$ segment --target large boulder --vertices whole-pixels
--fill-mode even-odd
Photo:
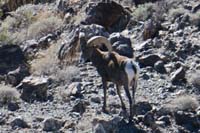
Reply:
[[[143,67],[149,66],[153,67],[157,61],[162,60],[160,56],[161,55],[155,54],[147,54],[149,55],[145,55],[138,58],[138,60],[139,64]]]
[[[21,83],[17,86],[18,89],[22,89],[22,91],[21,98],[26,101],[29,102],[33,102],[35,100],[43,101],[46,100],[47,96],[47,91],[50,79],[45,77],[38,77],[30,76],[25,78],[24,78]]]
[[[10,71],[17,69],[20,65],[25,63],[25,58],[23,53],[21,49],[18,45],[2,45],[4,46],[0,46],[0,75],[2,75],[6,74]]]
[[[8,73],[6,76],[6,82],[14,86],[18,85],[23,79],[25,77],[29,75],[30,74],[29,71],[28,67],[25,65],[20,65],[17,69],[9,72]]]
[[[69,59],[70,57],[73,58],[74,54],[78,47],[79,43],[79,33],[81,32],[85,34],[85,37],[86,41],[90,39],[90,38],[94,36],[101,35],[99,36],[109,37],[109,33],[106,31],[104,27],[96,24],[92,24],[90,25],[82,25],[79,27],[74,27],[70,33],[65,35],[68,40],[64,41],[62,45],[59,50],[58,55],[58,59],[59,59],[63,61],[65,61],[62,59]]]
[[[88,4],[88,6],[86,9],[86,17],[84,21],[82,23],[89,25],[92,24],[97,24],[102,26],[106,28],[106,30],[113,32],[114,31],[121,31],[125,28],[129,21],[130,17],[129,13],[119,4],[113,1],[109,2],[100,2],[96,3],[96,2]]]
[[[114,50],[115,51],[119,53],[121,55],[126,56],[132,58],[133,56],[133,52],[134,52],[132,47],[130,38],[128,38],[124,36],[119,33],[114,33],[110,35],[109,39],[111,43]]]
[[[121,132],[140,133],[144,133],[144,130],[142,130],[137,127],[133,124],[128,123],[123,119],[117,116],[115,116],[111,118],[109,116],[105,116],[103,117],[98,117],[93,119],[92,123],[94,128],[93,127],[94,131],[92,132],[97,133],[101,133],[116,132],[123,133]]]
[[[29,128],[30,127],[26,121],[22,118],[20,117],[15,118],[14,120],[12,120],[10,124],[13,129],[20,128]]]
[[[190,112],[187,112],[179,111],[174,114],[176,124],[183,126],[183,127],[191,132],[198,132],[200,126],[200,122],[198,116]]]

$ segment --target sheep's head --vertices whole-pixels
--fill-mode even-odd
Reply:
[[[95,36],[91,38],[86,42],[85,35],[84,33],[80,33],[79,38],[80,36],[80,43],[81,53],[81,57],[80,62],[85,62],[90,60],[92,56],[94,49],[98,48],[104,44],[110,53],[112,51],[112,47],[110,43],[107,38],[106,38],[102,36]]]

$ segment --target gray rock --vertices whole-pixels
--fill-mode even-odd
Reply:
[[[81,100],[77,100],[76,102],[75,100],[75,103],[72,109],[73,112],[77,112],[81,114],[83,114],[86,110],[87,103],[86,102]]]
[[[175,32],[174,31],[174,36],[179,36],[179,37],[183,36],[183,30],[179,30]]]
[[[21,46],[26,57],[31,58],[33,57],[38,50],[39,43],[37,43],[39,42],[34,39],[31,40],[28,40],[23,42]]]
[[[153,67],[156,62],[160,60],[161,60],[160,56],[156,54],[150,54],[148,55],[142,56],[138,58],[138,62],[140,63],[142,67],[151,66]]]
[[[5,114],[1,113],[0,114],[0,125],[2,125],[6,124],[7,116]]]
[[[192,13],[195,13],[199,11],[200,9],[200,4],[199,4],[195,5],[196,6],[192,9]]]
[[[19,109],[19,107],[18,103],[14,102],[16,103],[12,102],[9,102],[8,105],[8,110],[13,111],[15,111]]]
[[[152,105],[151,107],[150,103],[146,102],[140,102],[136,103],[136,105],[134,106],[135,110],[135,114],[138,115],[143,115],[147,113],[148,111],[152,110]]]
[[[179,125],[183,126],[184,127],[188,130],[192,132],[195,132],[199,130],[200,125],[200,121],[199,121],[197,116],[192,113],[189,112],[177,111],[174,115],[176,123]]]
[[[126,28],[126,26],[128,23],[130,18],[130,14],[119,4],[113,1],[109,2],[96,2],[88,4],[88,5],[86,8],[86,15],[87,15],[85,19],[82,23],[89,25],[92,24],[97,24],[101,25],[106,28],[106,30],[114,32],[118,32],[121,31]],[[109,11],[109,12],[106,11],[110,10]]]
[[[136,45],[135,48],[137,50],[141,51],[141,52],[152,48],[152,42],[153,44],[152,39],[149,39],[145,41],[140,44]]]
[[[154,114],[151,112],[147,112],[144,117],[144,123],[145,125],[153,127],[155,125],[155,121]]]
[[[8,83],[14,86],[18,85],[23,79],[25,77],[29,75],[29,73],[30,75],[29,70],[27,65],[20,65],[17,69],[9,72],[8,73],[6,76],[6,83]]]
[[[98,96],[92,96],[91,98],[91,102],[97,103],[101,103],[101,98]]]
[[[46,118],[48,119],[44,120],[44,125],[43,130],[46,131],[57,131],[63,127],[65,122],[61,120],[53,118]]]
[[[181,67],[173,73],[171,75],[171,79],[172,83],[174,83],[181,80],[185,80],[185,71],[183,67]]]
[[[109,38],[109,40],[111,43],[113,47],[114,51],[118,52],[120,55],[126,56],[132,58],[133,56],[133,49],[132,47],[130,38],[128,38],[124,36],[119,33],[112,33]]]
[[[166,115],[168,116],[162,116],[158,118],[158,121],[163,121],[164,123],[164,125],[170,125],[171,121],[170,123],[170,116]]]
[[[28,123],[21,118],[19,117],[17,118],[15,118],[10,124],[13,129],[20,128],[28,128],[31,127],[27,124]]]
[[[86,41],[90,39],[91,37],[99,35],[107,37],[109,37],[109,33],[106,31],[104,27],[97,24],[93,24],[89,25],[82,25],[80,28],[80,32],[86,33],[85,34]]]
[[[155,70],[160,73],[162,73],[162,74],[167,72],[165,68],[164,63],[163,61],[157,61],[154,65]]]
[[[49,34],[45,36],[40,38],[38,42],[39,47],[42,48],[47,48],[49,44],[49,42],[56,39],[56,35],[52,34]]]
[[[101,119],[101,117],[95,118],[92,122],[93,126],[96,127],[97,127],[97,129],[104,131],[107,133],[108,132],[116,132],[117,130],[118,124],[120,123],[121,119],[120,117],[116,116],[113,118],[106,118],[102,117]]]
[[[82,93],[82,84],[78,82],[74,82],[70,84],[67,88],[65,92],[67,96],[73,96],[77,98],[81,98],[83,96]]]
[[[168,50],[170,50],[175,51],[176,49],[176,42],[175,42],[172,40],[166,40],[164,44],[165,48]]]
[[[47,96],[47,92],[48,86],[50,79],[46,77],[29,76],[29,77],[24,78],[21,83],[17,86],[18,89],[22,89],[22,91],[21,98],[26,101],[29,102],[33,102],[35,100],[43,101],[46,100]]]
[[[6,74],[10,71],[17,69],[20,65],[25,63],[25,57],[23,52],[21,48],[17,45],[0,45],[0,76],[2,73],[2,75]]]
[[[155,121],[155,124],[161,127],[165,127],[165,122],[163,121]]]
[[[149,80],[150,78],[150,76],[148,74],[144,73],[144,75],[143,73],[141,77],[145,80]]]

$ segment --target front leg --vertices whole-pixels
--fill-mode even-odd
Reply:
[[[103,86],[104,98],[103,107],[102,108],[103,112],[108,113],[107,108],[107,81],[103,80],[102,79]]]

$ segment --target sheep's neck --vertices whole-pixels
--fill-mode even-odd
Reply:
[[[102,66],[102,64],[104,64],[108,61],[105,59],[105,55],[101,53],[104,53],[99,49],[94,49],[93,52],[91,59],[92,62],[94,66],[99,67],[97,66]]]

